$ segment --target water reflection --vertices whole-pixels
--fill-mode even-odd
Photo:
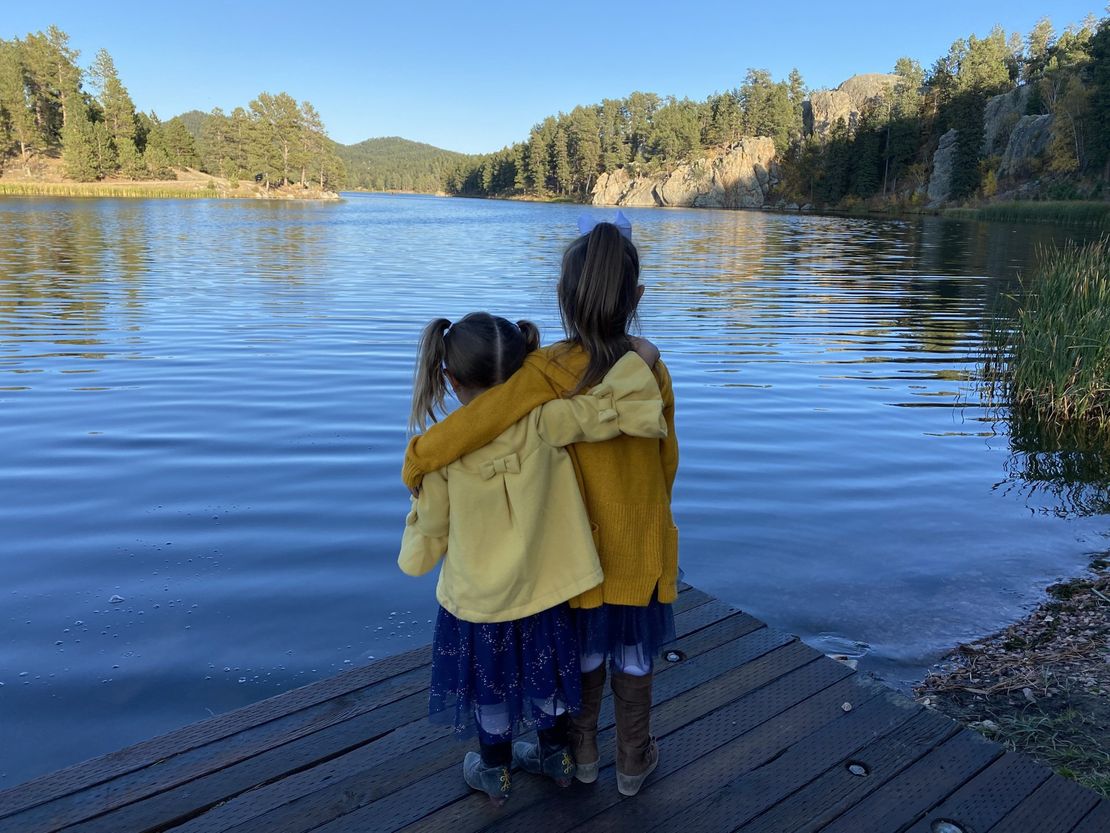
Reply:
[[[435,606],[431,582],[403,578],[393,563],[406,496],[397,479],[416,338],[428,318],[480,309],[537,320],[549,341],[559,332],[553,283],[579,207],[424,198],[354,196],[341,206],[233,202],[0,200],[0,519],[7,636],[0,644],[0,734],[25,753],[15,760],[0,752],[0,781],[8,783],[206,716],[427,640]],[[910,679],[937,653],[1018,613],[1047,574],[1076,570],[1100,529],[1071,510],[1104,506],[1105,470],[1075,456],[1045,457],[1061,450],[1039,438],[1010,441],[975,396],[975,358],[985,317],[1052,229],[953,223],[934,219],[884,220],[731,212],[629,209],[644,265],[643,331],[661,345],[675,380],[683,460],[674,496],[689,580],[821,646],[869,646],[860,667]],[[1027,511],[1067,488],[1069,514]]]
[[[996,488],[1011,497],[1024,500],[1032,510],[1060,517],[1110,515],[1110,446],[1105,437],[1079,428],[1044,425],[1034,418],[1019,412],[1010,412],[1006,416],[1010,454],[1005,467],[1005,479],[996,484]]]

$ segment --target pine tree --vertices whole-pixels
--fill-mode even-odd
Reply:
[[[599,138],[601,146],[601,170],[610,172],[615,170],[631,160],[631,150],[625,118],[627,114],[622,101],[614,99],[604,99],[599,110]]]
[[[30,174],[30,155],[41,147],[37,141],[40,137],[35,128],[34,113],[26,106],[24,72],[20,42],[0,41],[0,126],[4,139],[4,147],[0,149],[0,158],[7,154],[9,146],[15,145],[26,173]]]
[[[627,132],[627,139],[630,147],[629,156],[629,161],[642,161],[646,158],[645,153],[649,144],[653,117],[661,102],[659,96],[653,93],[633,92],[625,99],[624,110],[626,114]]]
[[[173,166],[182,168],[197,167],[199,163],[196,141],[186,127],[184,122],[179,118],[173,118],[162,124],[164,144]]]
[[[735,90],[713,95],[706,101],[709,112],[709,121],[703,143],[708,146],[725,145],[730,144],[738,140],[742,134],[743,114],[739,99],[739,92]]]
[[[300,134],[300,111],[294,99],[285,92],[274,95],[263,92],[254,100],[250,102],[250,117],[252,125],[248,150],[248,157],[257,173],[263,173],[268,188],[270,182],[277,181],[282,185],[290,184],[292,171],[299,168]]]
[[[154,112],[147,116],[139,113],[139,119],[143,126],[146,134],[146,140],[142,158],[150,176],[159,179],[175,179],[176,175],[173,170],[171,157],[167,145],[164,127]]]
[[[114,138],[135,138],[135,108],[128,92],[121,81],[111,55],[104,49],[100,49],[97,53],[93,66],[90,70],[90,76],[98,93],[98,100],[108,132]]]
[[[84,114],[78,115],[74,112],[63,132],[62,155],[66,177],[80,181],[93,181],[101,177],[97,138],[92,124]]]
[[[1051,48],[1055,39],[1054,27],[1048,17],[1041,17],[1027,37],[1026,42],[1026,57],[1022,74],[1025,81],[1040,77],[1046,68]]]
[[[555,189],[558,194],[564,195],[569,192],[571,185],[571,169],[568,145],[567,134],[563,126],[559,125],[554,130],[551,142],[551,152]]]
[[[1088,162],[1100,173],[1104,182],[1110,181],[1110,18],[1106,18],[1099,25],[1089,43],[1091,62],[1089,69],[1090,87],[1088,125]]]
[[[76,63],[80,52],[69,47],[69,35],[52,24],[48,29],[45,37],[50,48],[49,52],[54,74],[53,78],[62,116],[62,127],[68,122],[69,112],[71,108],[77,111],[83,109],[80,100],[80,92],[82,73]]]
[[[120,79],[112,57],[104,48],[97,53],[90,75],[99,92],[98,99],[101,108],[103,125],[113,149],[102,154],[106,162],[114,154],[117,160],[117,171],[121,168],[124,175],[135,177],[141,175],[142,162],[135,143],[137,132],[137,119],[133,101]]]

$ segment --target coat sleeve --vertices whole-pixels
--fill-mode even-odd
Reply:
[[[533,412],[541,438],[550,445],[560,447],[575,443],[610,440],[621,434],[651,438],[665,438],[667,428],[663,413],[664,406],[659,387],[651,370],[635,352],[628,352],[614,365],[599,384],[586,393],[567,399],[559,399],[548,402]]]
[[[526,361],[525,365],[505,382],[478,396],[463,409],[459,409],[429,428],[427,432],[412,438],[407,447],[402,472],[402,479],[407,487],[412,489],[420,486],[422,478],[430,472],[443,468],[461,457],[486,445],[541,404],[557,396],[539,368]]]
[[[426,574],[434,568],[447,552],[449,523],[449,500],[446,475],[440,469],[425,476],[419,498],[413,498],[411,508],[406,520],[398,562],[402,571],[409,575],[417,576]]]

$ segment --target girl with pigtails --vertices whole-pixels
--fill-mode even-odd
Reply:
[[[519,414],[465,453],[425,472],[406,521],[398,565],[409,575],[424,575],[442,561],[436,592],[440,606],[434,634],[430,710],[432,720],[450,722],[458,735],[478,734],[481,752],[467,752],[463,764],[464,781],[499,805],[510,795],[512,762],[568,786],[576,771],[568,745],[569,716],[582,707],[578,629],[566,602],[603,583],[594,532],[582,500],[568,445],[612,440],[623,434],[657,443],[667,430],[659,388],[648,364],[658,356],[651,345],[641,343],[642,358],[628,345],[605,372],[570,398],[554,399]],[[470,414],[520,368],[540,343],[536,326],[477,312],[456,321],[436,318],[423,331],[415,376],[410,428],[422,430],[443,411],[449,385],[462,405],[450,418],[454,424],[467,422]],[[539,744],[511,744],[513,736],[531,728],[538,730]]]
[[[658,764],[659,750],[650,731],[653,659],[662,646],[675,638],[672,604],[678,591],[678,544],[670,504],[679,455],[674,429],[674,399],[667,369],[659,360],[652,367],[662,400],[666,435],[654,438],[623,433],[603,442],[577,442],[568,449],[589,520],[594,527],[603,581],[569,598],[581,654],[581,709],[569,718],[568,735],[578,780],[589,783],[598,779],[600,759],[597,726],[608,666],[616,723],[615,775],[619,792],[633,796]],[[618,213],[617,223],[579,224],[581,235],[564,252],[557,292],[566,340],[530,352],[517,372],[505,382],[409,442],[402,477],[411,489],[429,481],[429,474],[463,460],[538,407],[566,403],[566,398],[587,391],[616,369],[636,340],[629,335],[644,288],[639,282],[640,264],[628,222]],[[530,772],[548,745],[542,734],[538,746],[517,743],[515,764]]]

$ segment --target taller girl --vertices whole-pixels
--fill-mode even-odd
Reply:
[[[597,549],[605,579],[602,584],[570,600],[580,632],[582,657],[582,711],[571,720],[570,738],[579,780],[591,783],[598,775],[597,723],[609,661],[617,730],[616,771],[619,792],[633,796],[658,764],[659,752],[650,730],[653,660],[660,646],[674,638],[673,602],[678,588],[677,532],[669,505],[678,462],[672,382],[661,360],[653,368],[662,396],[668,435],[661,440],[622,436],[603,442],[577,444],[569,448],[589,518],[597,527]],[[468,404],[466,417],[454,414],[409,442],[402,478],[411,489],[418,486],[423,476],[486,444],[542,403],[582,391],[596,384],[633,344],[629,333],[643,291],[637,249],[615,224],[601,223],[569,245],[563,257],[558,296],[566,340],[530,353],[522,368],[506,382]]]

